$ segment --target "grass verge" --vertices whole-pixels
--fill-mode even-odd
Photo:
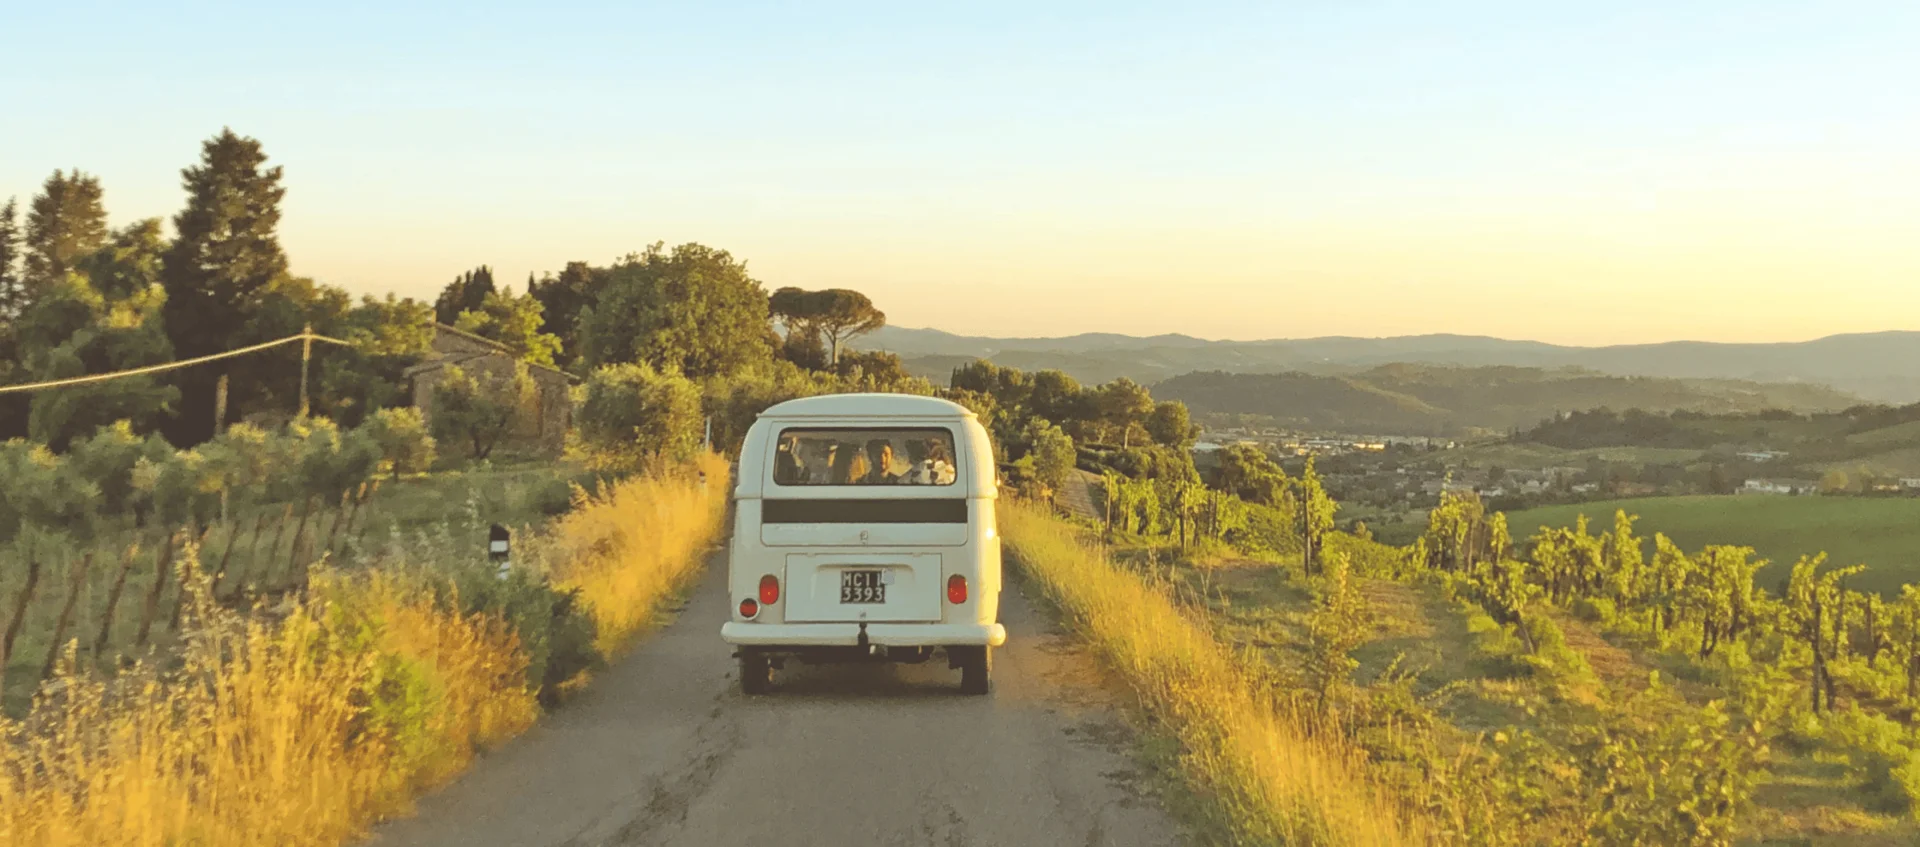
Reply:
[[[331,847],[361,836],[375,821],[406,812],[413,798],[461,772],[477,752],[525,730],[540,713],[525,643],[543,637],[553,617],[494,607],[430,561],[386,561],[378,568],[316,572],[304,600],[240,615],[209,601],[205,576],[196,581],[179,648],[104,679],[74,663],[41,690],[23,721],[0,720],[0,844],[39,847],[98,845],[289,845]],[[710,458],[701,463],[712,482],[704,487],[690,468],[634,479],[576,496],[576,510],[552,528],[549,577],[561,588],[577,590],[599,629],[599,644],[624,647],[697,572],[724,510],[725,466]]]
[[[1240,661],[1167,596],[1111,564],[1099,550],[1082,540],[1072,527],[1031,506],[1004,503],[1000,523],[1014,559],[1086,639],[1136,689],[1147,708],[1168,725],[1182,747],[1179,757],[1182,774],[1211,810],[1209,825],[1229,844],[1399,845],[1427,842],[1425,823],[1366,775],[1363,754],[1334,731],[1321,731],[1313,717]]]

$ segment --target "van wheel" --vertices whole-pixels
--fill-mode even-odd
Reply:
[[[741,692],[746,695],[760,695],[768,692],[771,688],[772,668],[765,654],[751,650],[742,650],[739,659],[740,683]]]
[[[958,663],[962,672],[961,690],[965,695],[984,695],[990,692],[991,660],[991,646],[949,648],[958,653]]]

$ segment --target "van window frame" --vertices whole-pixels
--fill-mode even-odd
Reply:
[[[946,491],[962,485],[966,477],[968,459],[962,457],[964,436],[957,426],[938,423],[917,423],[902,425],[844,425],[805,423],[796,421],[779,424],[767,449],[768,458],[764,472],[768,483],[776,488],[789,490],[888,491],[901,489],[923,491]],[[896,433],[933,432],[945,435],[954,469],[952,482],[921,485],[890,485],[847,483],[790,484],[781,482],[777,470],[780,445],[789,431],[831,433]]]

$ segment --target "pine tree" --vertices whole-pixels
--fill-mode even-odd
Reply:
[[[281,167],[263,167],[267,158],[259,142],[227,130],[203,143],[201,163],[183,170],[183,185],[189,195],[186,207],[173,219],[178,236],[165,256],[163,277],[166,294],[165,323],[178,355],[183,358],[217,353],[254,339],[235,338],[236,333],[258,309],[269,286],[286,274],[287,263],[276,234],[284,192]],[[218,378],[229,372],[231,360],[220,360],[208,366],[179,370],[177,379],[183,395],[171,437],[177,444],[197,443],[214,435],[213,396]]]
[[[25,306],[25,289],[20,274],[20,256],[22,241],[16,200],[10,197],[4,207],[0,207],[0,385],[25,381],[25,373],[21,365],[16,323]],[[0,395],[0,441],[26,436],[29,399],[20,394]]]
[[[0,208],[0,324],[7,323],[17,317],[24,305],[24,285],[20,273],[20,255],[22,244],[17,199],[9,198],[5,205]]]
[[[77,262],[105,246],[108,236],[107,218],[103,203],[103,191],[97,178],[76,170],[69,174],[57,170],[43,183],[42,192],[32,199],[26,222],[22,279],[28,301],[39,291],[61,281]]]

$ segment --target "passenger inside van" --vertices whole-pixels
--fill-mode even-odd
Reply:
[[[870,465],[863,450],[857,444],[842,442],[835,446],[834,452],[832,480],[834,484],[859,484],[866,479],[870,471]]]
[[[872,439],[867,444],[866,449],[871,468],[865,482],[869,484],[894,484],[900,481],[901,475],[894,470],[895,459],[891,442],[884,439]]]

